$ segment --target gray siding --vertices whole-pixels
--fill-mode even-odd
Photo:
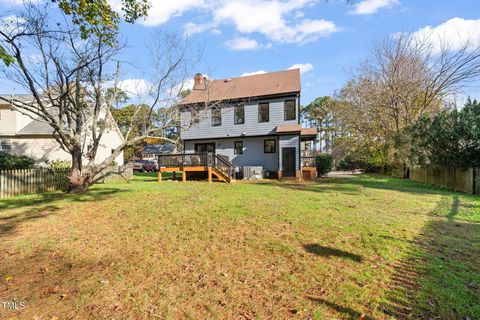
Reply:
[[[185,111],[181,112],[181,140],[198,139],[203,139],[227,137],[254,136],[275,134],[275,130],[278,125],[293,124],[298,124],[299,96],[293,96],[281,98],[269,99],[264,100],[260,99],[258,101],[245,103],[245,120],[244,124],[234,124],[234,105],[227,105],[222,107],[222,126],[211,126],[211,113],[209,109],[201,113],[199,124],[193,124],[190,128],[186,129],[191,119],[191,115],[189,111]],[[296,120],[284,121],[284,100],[296,99]],[[258,104],[262,102],[270,102],[269,113],[269,122],[258,123]]]
[[[292,147],[296,148],[296,162],[295,160],[296,166],[296,171],[300,170],[300,156],[299,158],[300,152],[299,148],[300,146],[299,139],[299,135],[283,135],[279,136],[279,146],[278,151],[280,155],[279,160],[279,167],[281,170],[282,166],[282,156],[281,158],[282,153],[281,149],[287,147]]]
[[[216,154],[228,156],[230,161],[236,166],[240,167],[247,166],[262,166],[264,170],[277,171],[279,167],[278,164],[278,142],[277,137],[264,136],[266,137],[253,137],[249,138],[245,137],[241,138],[235,138],[211,140],[189,141],[185,141],[185,153],[193,153],[195,143],[208,143],[215,142],[216,146]],[[264,139],[273,139],[277,140],[277,144],[276,153],[264,153]],[[237,155],[234,154],[234,141],[243,141],[243,154]]]

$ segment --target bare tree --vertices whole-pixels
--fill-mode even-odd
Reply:
[[[182,76],[186,74],[185,63],[187,48],[173,37],[161,43],[161,48],[153,51],[158,55],[154,59],[150,84],[146,100],[150,110],[150,116],[160,107],[166,108],[162,122],[149,126],[139,135],[132,137],[127,133],[125,141],[114,149],[109,157],[100,163],[95,163],[95,157],[103,136],[110,130],[115,130],[116,125],[110,112],[116,98],[117,93],[115,89],[105,96],[107,88],[117,88],[120,81],[120,64],[114,59],[123,46],[108,44],[101,35],[82,39],[80,31],[66,19],[55,21],[47,14],[49,3],[45,5],[27,4],[8,25],[3,26],[0,30],[0,43],[14,59],[15,63],[3,69],[4,77],[19,84],[32,94],[34,100],[26,101],[13,96],[8,100],[16,110],[33,118],[44,122],[52,127],[53,136],[63,149],[71,155],[72,165],[69,187],[69,192],[85,192],[90,185],[98,181],[106,168],[111,165],[124,148],[135,144],[145,138],[178,124],[178,111],[176,100],[182,84]]]
[[[464,43],[460,48],[453,48],[446,42],[431,35],[421,36],[402,33],[389,37],[378,45],[370,58],[362,64],[340,92],[338,98],[341,102],[336,108],[336,118],[349,133],[352,144],[364,149],[365,145],[382,159],[383,164],[393,161],[406,161],[405,147],[406,129],[424,115],[432,115],[445,108],[449,107],[453,96],[478,79],[480,75],[480,46],[473,42]],[[433,45],[439,41],[443,44],[439,46]]]

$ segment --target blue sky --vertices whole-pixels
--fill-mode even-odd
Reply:
[[[480,39],[480,0],[358,0],[349,5],[343,1],[291,0],[280,1],[252,0],[192,0],[158,1],[152,0],[153,6],[147,19],[134,25],[122,24],[121,31],[130,46],[122,54],[122,60],[134,62],[123,67],[128,79],[143,79],[148,69],[147,47],[157,29],[182,35],[187,31],[191,45],[203,50],[201,60],[191,69],[192,77],[195,72],[207,73],[211,78],[217,79],[241,76],[246,73],[283,70],[295,66],[302,66],[302,104],[307,104],[318,96],[331,94],[342,86],[351,70],[368,56],[376,42],[396,32],[416,32],[423,29],[445,37],[454,43],[459,38]],[[0,0],[0,12],[5,12],[18,6],[19,0]],[[12,85],[1,82],[0,92],[11,92]],[[466,93],[480,97],[480,90],[470,87]],[[111,0],[115,6],[120,0]],[[126,80],[125,87],[133,81]]]

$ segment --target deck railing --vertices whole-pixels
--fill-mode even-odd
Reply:
[[[214,162],[213,157],[214,159],[214,154],[210,153],[196,153],[194,154],[176,154],[158,155],[158,161],[159,167],[175,167],[196,166],[213,166]]]
[[[233,178],[234,171],[234,167],[227,156],[210,153],[197,153],[189,154],[185,153],[183,154],[176,154],[158,155],[158,161],[159,167],[188,167],[197,166],[208,167],[212,167],[216,168],[221,171],[230,178]]]
[[[312,156],[302,156],[301,159],[301,163],[302,167],[316,167],[316,157]]]

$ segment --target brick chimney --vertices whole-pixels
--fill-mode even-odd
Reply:
[[[194,78],[194,86],[193,88],[194,90],[205,89],[205,79],[201,73],[197,73]]]

